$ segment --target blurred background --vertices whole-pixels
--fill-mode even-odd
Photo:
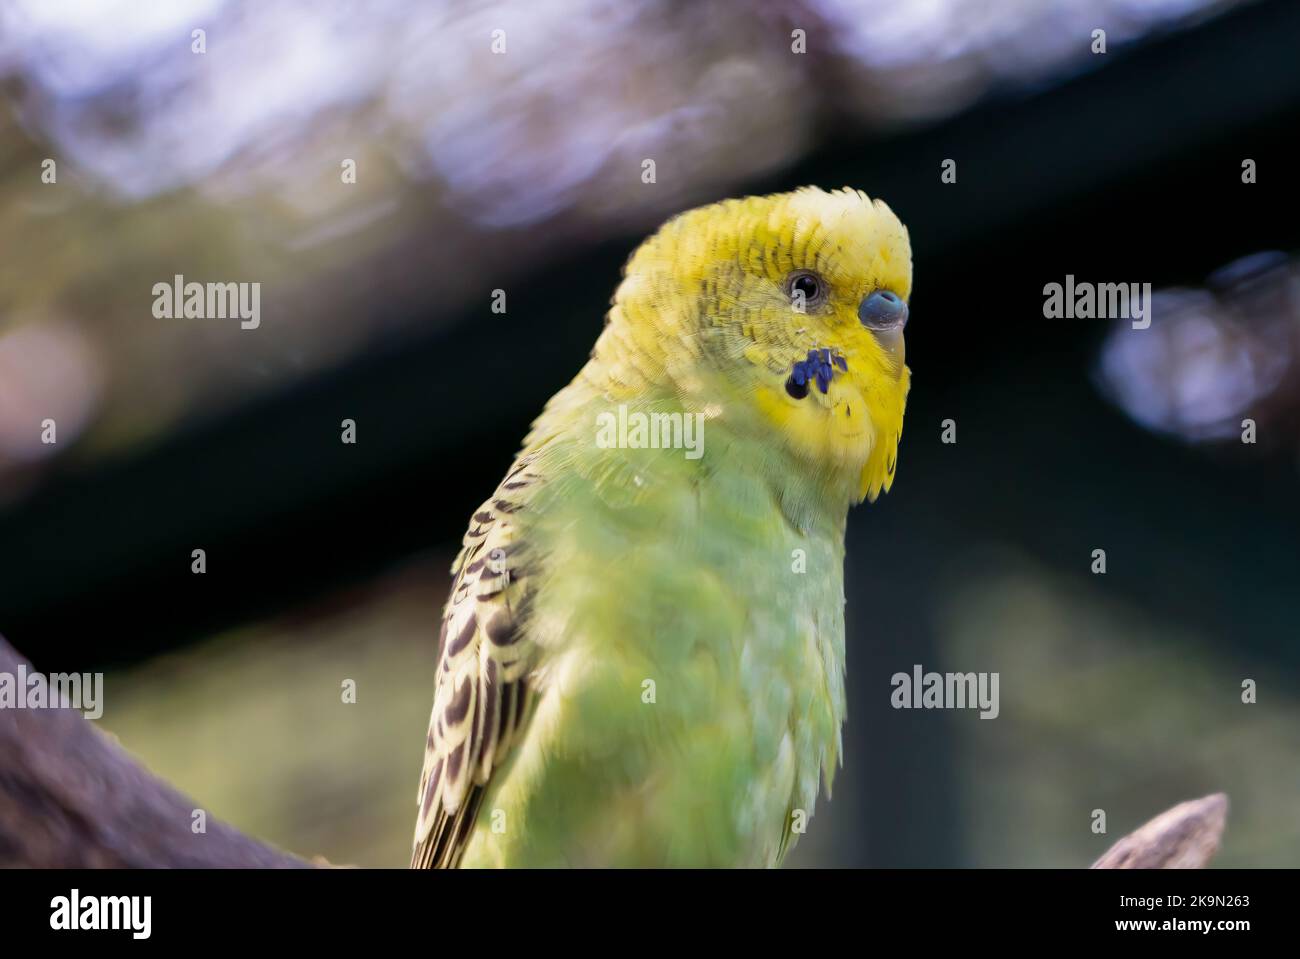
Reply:
[[[847,571],[850,709],[843,771],[792,860],[799,866],[1085,866],[1121,835],[1177,801],[1225,789],[1233,804],[1220,865],[1300,865],[1300,230],[1294,134],[1300,121],[1300,4],[1187,0],[885,0],[414,2],[7,0],[0,24],[0,631],[41,670],[106,670],[104,730],[213,814],[298,853],[376,867],[406,864],[430,700],[439,611],[464,522],[504,473],[532,417],[584,362],[627,254],[666,216],[700,202],[803,185],[853,186],[885,199],[910,227],[916,270],[907,348],[913,386],[894,492],[851,514]],[[1000,671],[1001,715],[890,709],[890,676],[917,663],[937,671]],[[1043,318],[1043,287],[1072,273],[1079,281],[1153,284],[1153,325]],[[153,284],[194,280],[262,283],[261,324],[153,317]],[[357,445],[339,442],[343,418],[356,420]],[[207,574],[190,573],[194,548],[206,550]],[[492,313],[492,290],[507,290],[508,313]],[[1106,810],[1108,834],[1091,832],[1092,810]],[[1241,703],[1242,680],[1258,683],[1258,703]],[[57,443],[41,443],[44,419],[57,421]],[[1106,549],[1107,573],[1093,574],[1093,549]]]

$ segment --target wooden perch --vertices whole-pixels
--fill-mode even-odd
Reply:
[[[204,833],[192,832],[193,810],[202,808],[141,768],[125,751],[73,709],[4,709],[0,709],[0,867],[60,867],[83,868],[147,867],[306,867],[312,864],[261,843],[208,816]],[[16,675],[22,658],[0,637],[0,672]]]
[[[117,744],[72,709],[5,709],[0,709],[0,867],[95,868],[134,867],[148,868],[191,867],[294,868],[318,865],[265,845],[209,817],[204,834],[192,832],[192,812],[200,807],[140,767]],[[1217,794],[1177,805],[1119,841],[1096,862],[1092,868],[1196,868],[1204,866],[1218,849],[1228,806],[1226,795]],[[16,676],[24,660],[0,637],[0,672]]]
[[[1217,851],[1225,825],[1229,799],[1222,792],[1181,803],[1151,820],[1117,842],[1093,864],[1092,868],[1125,869],[1160,868],[1204,868]]]

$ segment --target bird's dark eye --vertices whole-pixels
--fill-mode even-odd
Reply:
[[[815,273],[808,271],[801,271],[791,275],[787,282],[787,292],[793,302],[804,307],[820,305],[826,299],[827,287],[823,280]]]

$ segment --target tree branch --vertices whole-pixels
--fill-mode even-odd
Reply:
[[[312,864],[247,837],[234,828],[209,817],[203,834],[192,832],[192,812],[199,806],[138,766],[123,749],[71,708],[19,709],[4,708],[0,710],[0,867],[93,868],[136,867],[308,867]],[[19,665],[30,666],[0,637],[0,672],[17,677]]]
[[[1216,794],[1181,803],[1151,820],[1117,842],[1093,864],[1092,868],[1119,869],[1172,868],[1204,868],[1218,850],[1225,825],[1229,802],[1225,793]]]

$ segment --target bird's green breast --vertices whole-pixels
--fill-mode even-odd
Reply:
[[[772,865],[780,860],[796,828],[811,814],[823,769],[828,780],[839,760],[840,726],[844,717],[843,508],[819,508],[814,494],[782,476],[763,447],[706,424],[702,457],[690,460],[681,449],[610,449],[597,447],[591,430],[577,428],[544,446],[542,467],[556,477],[517,518],[535,581],[524,623],[540,649],[534,686],[539,694],[524,738],[490,783],[463,861],[464,866],[641,865]]]

